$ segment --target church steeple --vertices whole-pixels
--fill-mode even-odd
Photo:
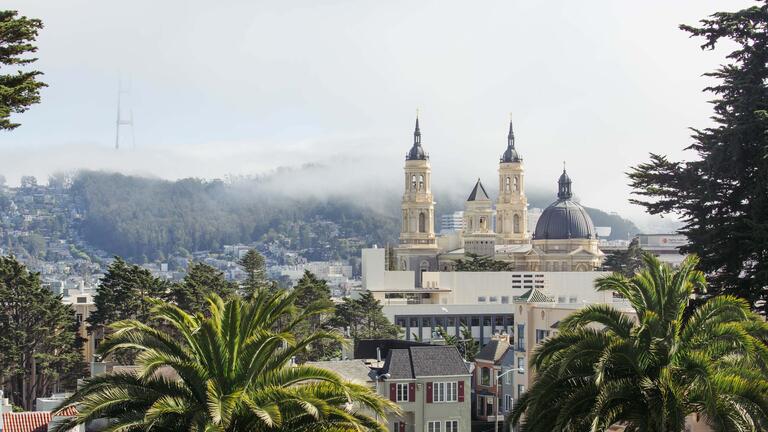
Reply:
[[[417,112],[414,134],[414,141],[412,146],[410,150],[406,156],[406,160],[427,160],[428,156],[421,146],[421,134],[419,124],[419,118]]]
[[[515,148],[515,138],[513,129],[513,125],[511,117],[510,117],[507,148],[500,159],[500,162],[503,163],[522,162],[522,158]]]
[[[572,182],[566,171],[565,162],[564,163],[563,172],[560,177],[558,181],[558,199],[563,200],[572,199],[572,193],[571,186]]]

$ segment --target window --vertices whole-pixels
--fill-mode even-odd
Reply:
[[[509,192],[510,190],[510,177],[506,177],[505,180],[505,191]]]
[[[458,399],[458,387],[457,382],[437,382],[433,384],[433,402],[437,403],[444,402],[456,402]]]
[[[525,324],[518,324],[517,329],[517,349],[521,351],[525,350],[524,325]]]
[[[77,314],[76,315],[76,319],[78,324],[81,324],[83,320],[83,315],[79,313]]]
[[[484,366],[481,370],[481,385],[488,386],[492,385],[491,384],[490,379],[491,381],[490,369]]]
[[[559,303],[566,303],[566,297],[564,296],[558,296],[557,301]]]
[[[507,394],[507,395],[504,396],[505,400],[505,411],[511,411],[513,402],[513,400],[512,396]]]
[[[424,179],[423,175],[419,175],[419,184],[418,188],[419,190],[423,190],[424,188]]]
[[[441,432],[441,422],[439,421],[429,421],[428,424],[428,432]]]
[[[407,402],[409,401],[409,397],[408,390],[409,384],[407,383],[397,383],[396,389],[397,393],[396,398],[397,402]]]
[[[489,298],[489,302],[492,303],[497,303],[498,299],[496,296],[490,296]]]
[[[396,321],[396,325],[400,327],[404,327],[406,326],[406,322],[404,318],[397,318]]]
[[[515,192],[519,191],[519,183],[518,176],[515,176],[514,179],[514,190]]]
[[[414,173],[411,178],[411,188],[412,190],[416,190],[416,184],[417,186],[416,180],[416,176]]]
[[[76,302],[79,303],[87,303],[87,297],[77,297]]]
[[[526,390],[525,385],[518,385],[517,387],[518,399],[524,394]]]
[[[525,365],[525,361],[524,357],[518,357],[517,360],[517,368],[520,369],[518,372],[520,374],[524,373]]]
[[[577,297],[569,297],[569,303],[577,303]]]
[[[521,232],[520,223],[520,219],[519,215],[515,214],[513,217],[513,227],[514,233],[519,233]]]
[[[501,296],[501,303],[504,304],[509,304],[509,297],[507,296]]]
[[[455,318],[456,317],[448,317],[446,320],[446,325],[449,327],[453,327],[456,325]]]
[[[410,318],[409,322],[409,326],[412,328],[418,328],[418,318]]]
[[[479,296],[477,299],[478,303],[485,303],[486,301],[486,297],[484,296]]]
[[[548,337],[549,337],[550,331],[548,330],[543,330],[537,329],[536,332],[536,343],[538,344]]]
[[[494,325],[497,327],[503,327],[504,323],[504,317],[500,315],[496,315],[498,316],[494,316]]]
[[[419,232],[422,233],[426,232],[426,217],[425,215],[423,212],[419,213],[419,224],[418,229],[419,227]]]
[[[446,432],[458,432],[459,430],[459,426],[458,420],[449,420],[445,422],[445,428]]]
[[[510,385],[511,383],[512,385],[512,373],[510,372],[505,374],[503,378],[504,384]]]

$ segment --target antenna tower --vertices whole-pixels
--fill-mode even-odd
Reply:
[[[122,78],[118,80],[118,86],[117,111],[116,128],[115,150],[120,150],[120,132],[121,126],[125,126],[129,128],[130,132],[132,146],[133,150],[136,147],[132,108],[129,108],[128,113],[128,117],[124,119],[121,104],[123,94],[130,95],[130,80],[127,86],[123,86]]]

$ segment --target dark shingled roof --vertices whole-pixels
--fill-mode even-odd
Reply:
[[[469,371],[463,359],[456,348],[452,346],[415,346],[405,349],[394,349],[390,350],[383,369],[383,373],[390,373],[390,379],[411,379],[422,377],[469,375]]]
[[[354,359],[373,359],[377,358],[377,348],[379,349],[381,357],[384,360],[387,356],[390,349],[401,349],[413,346],[429,346],[429,343],[394,339],[362,339],[356,341],[354,347]]]
[[[495,363],[499,362],[510,346],[510,344],[507,339],[493,339],[487,344],[486,344],[476,356],[476,360],[483,360]]]
[[[468,201],[487,200],[491,200],[490,199],[481,182],[478,178],[477,182],[467,200]]]

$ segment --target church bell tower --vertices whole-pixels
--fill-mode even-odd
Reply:
[[[428,271],[436,269],[437,246],[434,222],[434,203],[431,188],[431,168],[428,155],[424,150],[421,143],[421,134],[417,115],[412,147],[406,155],[404,170],[404,191],[401,207],[402,212],[398,254],[398,266],[399,270]]]
[[[531,242],[528,227],[527,199],[525,193],[523,160],[515,147],[515,139],[512,122],[510,118],[507,148],[501,157],[498,171],[499,175],[499,195],[496,207],[496,230],[500,244],[519,244]]]

